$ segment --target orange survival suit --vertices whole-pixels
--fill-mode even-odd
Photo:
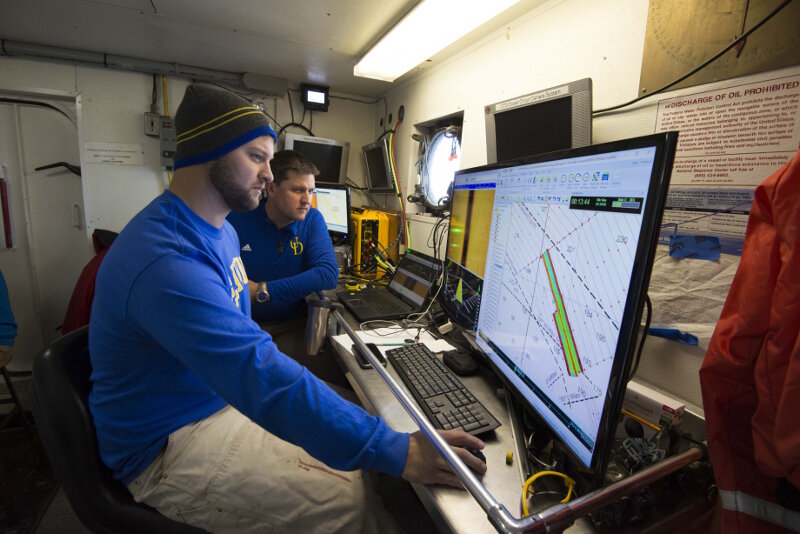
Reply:
[[[764,181],[756,190],[748,221],[741,260],[700,372],[710,457],[719,489],[723,512],[722,531],[726,533],[766,533],[800,531],[800,367],[800,154],[799,150],[792,160]]]

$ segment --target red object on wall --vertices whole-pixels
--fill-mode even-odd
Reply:
[[[2,204],[2,213],[4,230],[5,244],[6,248],[10,249],[13,248],[13,239],[11,229],[11,223],[7,187],[7,183],[5,179],[0,179],[0,201]]]

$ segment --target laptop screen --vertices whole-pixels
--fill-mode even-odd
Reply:
[[[387,288],[413,306],[419,308],[423,306],[430,293],[432,287],[439,275],[440,262],[433,258],[420,253],[408,250],[399,263]]]

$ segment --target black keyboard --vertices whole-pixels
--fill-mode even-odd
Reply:
[[[363,302],[367,303],[381,313],[394,313],[403,312],[407,310],[411,311],[411,307],[407,305],[403,302],[395,298],[387,299],[387,292],[383,290],[377,291],[361,290],[360,297]]]
[[[449,369],[423,344],[412,344],[386,351],[386,356],[393,366],[425,414],[435,427],[442,429],[461,429],[473,435],[481,434],[497,428],[500,424],[494,417],[471,393]]]

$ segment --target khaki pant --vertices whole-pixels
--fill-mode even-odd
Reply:
[[[128,486],[135,500],[150,505],[172,519],[194,525],[212,532],[260,532],[283,533],[338,532],[395,532],[397,528],[384,509],[361,471],[347,472],[336,471],[315,460],[301,449],[270,434],[231,407],[226,407],[210,417],[179,429],[170,436],[166,447],[146,470]]]
[[[6,366],[10,362],[12,357],[11,350],[12,349],[10,346],[0,345],[0,369]]]

